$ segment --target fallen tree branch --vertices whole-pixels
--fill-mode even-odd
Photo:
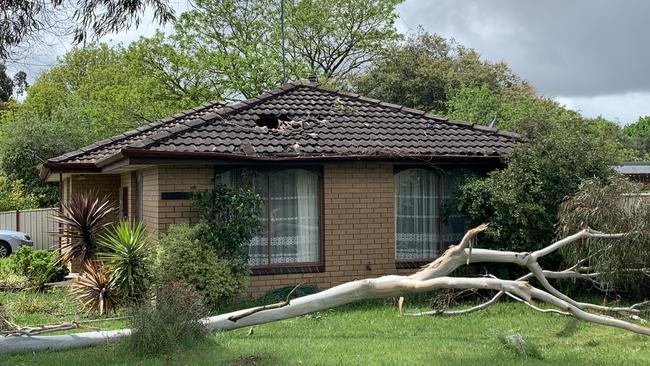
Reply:
[[[630,322],[587,312],[581,305],[550,286],[539,290],[523,280],[507,280],[495,278],[479,278],[447,277],[456,269],[468,263],[511,263],[535,269],[530,275],[543,279],[540,283],[544,284],[545,272],[536,266],[538,259],[579,239],[587,237],[620,238],[627,234],[604,234],[586,229],[532,253],[523,253],[474,248],[472,244],[475,236],[486,229],[488,225],[482,225],[468,231],[458,245],[451,247],[437,259],[410,276],[393,275],[347,282],[321,292],[271,305],[240,310],[201,319],[202,324],[209,330],[229,330],[277,321],[331,308],[361,300],[402,296],[406,294],[427,292],[442,289],[467,289],[493,290],[513,295],[531,305],[535,300],[543,302],[555,307],[560,312],[569,314],[583,320],[650,336],[650,329]],[[130,334],[132,330],[127,329],[119,331],[82,333],[72,335],[21,337],[11,337],[0,339],[0,353],[12,353],[48,349],[56,349],[80,347],[116,341]]]
[[[259,312],[272,309],[276,309],[284,307],[289,305],[292,296],[298,288],[302,287],[302,284],[298,284],[291,290],[284,301],[278,303],[267,305],[260,306],[252,308],[245,312],[240,314],[231,316],[228,320],[235,322],[241,319]]]
[[[43,325],[31,327],[21,326],[11,323],[14,327],[14,329],[0,331],[0,336],[8,337],[15,336],[30,336],[60,331],[76,329],[80,329],[94,331],[98,331],[100,328],[83,325],[78,322],[72,322],[68,323],[62,323],[51,325]]]

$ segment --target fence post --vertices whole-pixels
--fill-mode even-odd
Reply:
[[[20,211],[18,210],[16,210],[16,231],[20,231]]]

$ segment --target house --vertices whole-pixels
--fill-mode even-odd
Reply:
[[[650,162],[625,162],[612,167],[615,171],[626,176],[629,180],[639,182],[644,184],[645,188],[650,191]]]
[[[325,288],[356,278],[395,273],[418,266],[440,255],[445,248],[458,242],[466,230],[465,219],[449,206],[460,179],[469,174],[482,174],[504,165],[503,157],[518,143],[518,135],[478,125],[455,121],[357,95],[330,89],[311,82],[295,82],[237,104],[210,103],[46,161],[41,173],[43,179],[60,184],[61,201],[66,202],[73,193],[94,189],[111,196],[119,204],[121,216],[144,223],[153,239],[158,240],[170,224],[196,220],[197,215],[190,198],[191,191],[210,189],[217,182],[238,185],[244,177],[256,187],[265,201],[264,231],[250,243],[250,261],[253,273],[250,290],[255,295],[275,287],[304,282]]]

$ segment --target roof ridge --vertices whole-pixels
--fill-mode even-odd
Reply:
[[[149,147],[168,138],[174,137],[180,133],[212,121],[217,117],[223,117],[235,112],[241,111],[245,109],[274,97],[285,94],[302,86],[313,85],[313,83],[308,83],[300,81],[293,81],[283,84],[277,88],[254,97],[249,98],[231,105],[227,105],[210,114],[187,121],[181,123],[185,127],[179,126],[171,130],[167,130],[161,131],[141,141],[127,145],[127,148],[142,149]]]
[[[176,121],[193,113],[199,112],[219,104],[225,105],[224,101],[216,100],[207,102],[193,108],[187,109],[177,113],[170,117],[161,118],[144,125],[104,139],[94,143],[82,147],[67,153],[47,160],[47,161],[56,162],[69,159],[98,149],[113,143],[122,141],[135,135],[149,131],[164,124],[170,123]]]

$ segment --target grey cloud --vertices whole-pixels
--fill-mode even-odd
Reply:
[[[650,91],[650,31],[648,19],[650,12],[650,1],[635,0],[607,1],[603,0],[543,1],[521,0],[437,0],[433,1],[408,1],[399,7],[402,27],[412,29],[420,23],[428,31],[455,38],[464,45],[477,49],[486,59],[506,61],[516,73],[532,82],[542,94],[570,96],[587,96],[633,92]]]

